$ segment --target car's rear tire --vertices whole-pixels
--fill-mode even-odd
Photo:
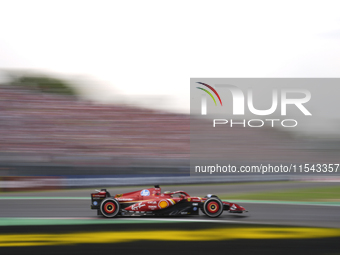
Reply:
[[[218,198],[217,197],[213,197],[208,199],[204,202],[202,210],[204,214],[205,214],[209,217],[219,217],[223,212],[223,205],[222,201]]]
[[[107,198],[103,200],[100,206],[100,211],[104,217],[105,217],[111,218],[117,216],[120,210],[120,205],[119,203],[116,199],[112,198]]]

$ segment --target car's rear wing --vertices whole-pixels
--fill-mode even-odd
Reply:
[[[100,207],[100,205],[103,199],[107,198],[105,197],[110,197],[110,193],[105,189],[101,189],[100,191],[98,190],[94,190],[98,192],[95,193],[91,193],[91,209],[99,209]]]

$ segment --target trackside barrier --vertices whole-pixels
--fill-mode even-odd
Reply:
[[[158,184],[162,185],[169,184],[167,185],[176,184],[198,184],[221,183],[253,182],[274,181],[303,181],[334,182],[339,182],[340,178],[337,176],[328,176],[323,178],[316,176],[312,177],[285,175],[270,175],[266,176],[240,176],[218,177],[213,177],[207,178],[201,177],[179,176],[163,177],[165,176],[141,177],[103,177],[99,176],[91,177],[72,176],[56,177],[2,177],[0,180],[0,190],[5,191],[18,191],[41,190],[64,189],[71,188],[102,187],[125,186],[130,186],[153,185]]]
[[[42,190],[52,190],[59,189],[63,187],[62,182],[62,178],[58,177],[39,177],[11,176],[5,176],[7,177],[2,177],[0,181],[0,190],[5,191],[19,191]]]
[[[270,181],[289,181],[290,177],[286,175],[280,176],[244,176],[222,177],[213,177],[209,178],[199,177],[182,176],[162,177],[140,177],[118,178],[99,178],[75,178],[77,177],[63,179],[62,184],[65,188],[80,187],[92,187],[107,186],[105,187],[114,186],[145,185],[164,184],[192,184],[215,183],[242,182]]]

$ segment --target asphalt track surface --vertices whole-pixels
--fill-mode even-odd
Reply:
[[[163,218],[135,217],[123,217],[111,219],[107,219],[96,215],[96,211],[90,209],[90,194],[95,189],[88,189],[84,190],[74,190],[35,192],[26,192],[0,193],[0,218],[66,218],[76,220],[90,220],[107,221],[115,221],[128,220],[133,224],[136,219],[143,220],[162,220]],[[234,223],[249,224],[258,224],[300,226],[325,227],[340,228],[340,206],[312,205],[308,205],[271,203],[267,204],[257,203],[239,203],[249,211],[248,216],[230,214],[225,211],[219,218],[213,219],[209,218],[204,215],[194,216],[172,217],[165,218],[167,220],[200,221],[204,222],[209,221],[216,221],[222,224],[230,224]],[[203,196],[207,194],[225,195],[226,194],[238,194],[250,192],[266,192],[296,188],[307,188],[340,185],[340,183],[286,183],[251,184],[241,185],[234,184],[230,185],[196,185],[166,186],[162,188],[163,192],[167,190],[173,191],[178,190],[183,190],[194,196]],[[126,187],[118,188],[108,188],[111,195],[141,189],[140,187]],[[11,196],[16,199],[10,199]]]

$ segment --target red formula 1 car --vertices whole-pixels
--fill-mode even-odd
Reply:
[[[198,215],[200,210],[209,217],[217,217],[221,215],[224,210],[229,211],[229,213],[243,213],[247,212],[244,207],[234,203],[221,201],[217,196],[210,194],[203,198],[199,197],[192,197],[184,191],[167,192],[161,193],[161,188],[156,184],[155,187],[122,194],[118,194],[113,197],[106,189],[91,194],[91,209],[97,210],[97,214],[110,218],[117,216],[117,215],[128,216],[157,215],[161,216],[178,215]]]

